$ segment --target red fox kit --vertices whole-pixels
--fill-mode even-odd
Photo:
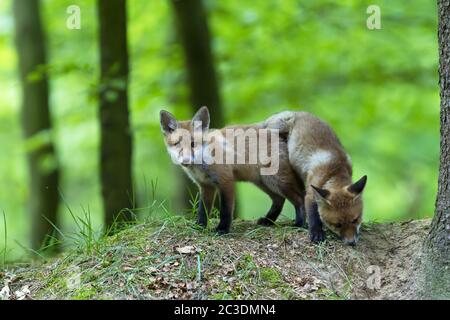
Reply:
[[[219,234],[228,234],[233,216],[235,197],[235,181],[248,181],[253,183],[272,198],[272,205],[266,216],[257,222],[261,224],[272,224],[280,214],[286,197],[294,206],[296,211],[296,226],[304,226],[304,209],[303,205],[304,187],[302,182],[293,171],[289,162],[286,140],[278,135],[278,130],[268,130],[263,128],[261,124],[257,124],[245,126],[230,126],[219,130],[209,129],[210,117],[207,107],[202,107],[195,115],[192,120],[178,121],[168,111],[160,111],[160,123],[168,153],[172,156],[172,160],[181,166],[188,175],[199,187],[201,199],[198,210],[198,223],[203,226],[207,226],[207,218],[213,204],[216,190],[220,197],[220,222],[216,229]],[[263,159],[260,148],[257,152],[249,149],[256,147],[261,148],[265,145],[271,151],[266,154],[267,159]],[[265,139],[270,132],[271,140]]]
[[[323,241],[325,237],[322,227],[322,222],[331,230],[342,238],[346,244],[355,245],[358,239],[363,207],[362,195],[367,179],[366,175],[352,185],[352,166],[350,158],[344,149],[339,140],[329,125],[311,114],[304,112],[288,112],[277,113],[265,122],[265,126],[269,128],[278,128],[280,132],[288,135],[288,148],[289,160],[294,170],[304,182],[306,187],[305,206],[308,219],[310,237],[313,242]]]

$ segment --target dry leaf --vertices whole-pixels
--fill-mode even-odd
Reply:
[[[30,293],[29,287],[30,286],[26,285],[21,288],[21,289],[14,292],[14,294],[17,300],[23,300],[29,297],[31,292]]]
[[[130,271],[134,269],[133,267],[129,266],[123,266],[122,270],[126,272],[126,271]]]
[[[188,290],[192,290],[196,288],[197,287],[197,283],[195,282],[189,282],[187,283],[186,284],[186,289]]]
[[[0,294],[0,300],[9,300],[11,295],[10,289],[8,285],[8,283],[6,283],[4,287],[1,289]]]
[[[176,248],[176,251],[181,254],[188,254],[195,253],[195,247],[193,246],[186,246],[182,247]]]

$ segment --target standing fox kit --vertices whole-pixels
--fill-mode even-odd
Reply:
[[[363,207],[362,195],[367,179],[366,175],[356,182],[352,184],[352,166],[350,158],[344,149],[339,140],[329,125],[311,114],[304,112],[282,112],[269,118],[265,123],[266,128],[276,128],[282,133],[287,134],[289,161],[294,170],[304,182],[306,187],[305,206],[308,219],[310,238],[313,242],[319,242],[324,240],[325,234],[322,228],[322,222],[332,231],[341,237],[346,244],[355,245],[358,239]]]
[[[209,110],[205,107],[201,107],[191,120],[178,121],[168,111],[160,111],[160,123],[167,149],[172,158],[188,175],[199,187],[201,200],[198,209],[198,223],[202,226],[206,226],[209,213],[212,207],[216,191],[220,197],[220,222],[216,229],[219,234],[229,233],[235,205],[235,182],[240,181],[252,182],[271,197],[272,205],[266,216],[257,221],[261,224],[272,224],[278,217],[287,198],[294,206],[296,211],[296,226],[304,226],[304,187],[302,182],[297,176],[289,163],[288,149],[287,142],[278,135],[278,130],[263,128],[263,124],[257,124],[245,126],[231,126],[218,130],[209,128],[210,120]],[[247,161],[237,163],[228,161],[220,163],[211,161],[208,151],[211,146],[215,147],[214,155],[222,153],[227,157],[231,155],[233,159],[235,155],[250,159],[254,154],[248,149],[255,145],[263,145],[263,141],[271,151],[269,162],[263,162],[260,157],[256,162]],[[258,140],[246,143],[247,139],[251,138],[251,133],[262,129],[267,131],[276,132],[276,135],[271,135],[270,141],[264,140],[259,134],[253,135]],[[276,162],[276,171],[271,174],[262,174],[263,170],[274,166]],[[240,145],[235,140],[245,141]],[[187,135],[189,139],[184,139]]]

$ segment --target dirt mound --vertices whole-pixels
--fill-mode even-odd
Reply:
[[[162,221],[149,221],[125,230],[113,237],[102,240],[87,249],[81,248],[52,261],[11,268],[3,272],[3,298],[12,299],[229,299],[396,299],[416,298],[416,262],[419,258],[421,243],[428,230],[429,220],[420,220],[401,223],[367,224],[363,226],[361,239],[356,247],[346,246],[328,233],[328,241],[316,246],[309,242],[306,230],[294,228],[286,224],[270,227],[259,227],[252,222],[234,221],[233,233],[225,236],[214,236],[210,230],[200,230],[192,222],[180,217],[170,217]]]

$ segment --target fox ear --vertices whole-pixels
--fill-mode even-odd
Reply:
[[[328,190],[319,188],[312,185],[311,185],[318,199],[328,200],[327,199],[327,198],[330,194],[330,192]]]
[[[202,129],[205,130],[209,129],[210,121],[210,116],[208,108],[205,106],[203,106],[197,111],[192,120],[192,124],[194,124],[194,122],[201,122]]]
[[[176,130],[178,126],[177,122],[175,118],[170,112],[161,109],[160,114],[160,123],[162,131],[167,134],[172,132]]]
[[[360,195],[363,191],[365,187],[367,181],[367,177],[366,175],[364,176],[356,182],[348,187],[347,190],[352,193],[356,195]]]

